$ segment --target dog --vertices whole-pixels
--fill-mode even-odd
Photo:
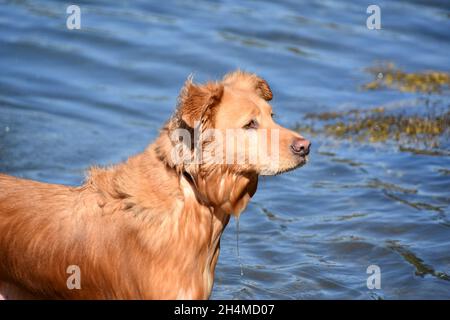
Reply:
[[[179,95],[176,111],[160,131],[159,137],[141,153],[131,157],[125,162],[107,168],[91,167],[84,184],[78,187],[43,183],[0,174],[0,297],[4,299],[208,299],[212,291],[215,268],[218,261],[221,235],[231,216],[241,214],[256,191],[259,175],[275,175],[298,168],[307,162],[311,143],[300,135],[275,123],[270,103],[272,92],[267,82],[254,74],[238,70],[228,74],[220,81],[197,84],[189,77]],[[266,157],[257,156],[264,148]],[[227,135],[226,139],[218,139],[221,134]]]

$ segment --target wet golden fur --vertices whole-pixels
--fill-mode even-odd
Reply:
[[[188,79],[180,95],[177,111],[162,129],[158,139],[143,152],[130,158],[125,162],[109,168],[91,168],[85,183],[80,188],[43,183],[0,174],[0,298],[77,299],[207,299],[211,292],[220,244],[220,237],[232,214],[237,215],[243,211],[256,190],[259,175],[265,165],[231,165],[174,163],[170,156],[174,145],[169,135],[177,128],[193,129],[194,121],[200,120],[203,128],[223,129],[243,126],[250,116],[256,117],[263,128],[280,129],[281,162],[272,174],[290,170],[306,162],[292,154],[288,147],[292,139],[301,136],[277,125],[271,118],[271,108],[268,102],[272,97],[272,92],[265,81],[253,74],[237,71],[226,76],[222,81],[198,85]],[[68,265],[78,265],[81,271],[81,289],[68,290],[66,283],[69,276],[66,272]]]

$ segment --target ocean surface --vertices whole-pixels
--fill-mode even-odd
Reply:
[[[239,68],[256,73],[268,80],[274,94],[273,107],[279,124],[292,128],[306,123],[305,116],[312,112],[338,112],[354,109],[366,110],[374,107],[415,105],[419,109],[424,96],[449,111],[449,90],[427,95],[386,88],[368,91],[360,88],[374,78],[365,70],[380,61],[388,61],[408,72],[431,70],[450,72],[450,3],[446,1],[375,1],[381,8],[381,30],[369,30],[366,25],[368,3],[364,1],[237,1],[74,1],[81,9],[81,30],[69,30],[66,26],[66,1],[0,1],[0,172],[47,182],[79,185],[88,166],[113,164],[143,150],[158,134],[158,130],[174,110],[178,93],[189,73],[199,82],[221,78],[226,72]],[[212,299],[450,299],[450,144],[448,136],[440,137],[440,152],[419,153],[399,148],[396,141],[372,142],[344,139],[324,134],[306,135],[313,144],[310,162],[301,169],[275,177],[261,177],[256,195],[239,220],[239,257],[237,251],[237,223],[232,219],[223,236]],[[371,265],[380,267],[381,289],[368,289],[368,269]]]

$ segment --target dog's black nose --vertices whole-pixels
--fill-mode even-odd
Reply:
[[[310,141],[307,140],[302,138],[296,138],[290,146],[293,153],[297,155],[304,156],[308,155],[310,151],[311,144]]]

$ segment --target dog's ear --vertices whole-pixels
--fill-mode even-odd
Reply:
[[[175,145],[181,146],[185,145],[189,150],[193,150],[195,141],[194,140],[195,136],[194,132],[197,121],[201,121],[201,130],[214,127],[216,108],[220,102],[223,95],[224,88],[223,84],[212,82],[202,85],[194,84],[190,76],[186,82],[180,93],[178,100],[178,106],[175,113],[162,129],[160,135],[155,143],[155,148],[157,156],[170,167],[176,168],[177,172],[182,172],[186,167],[184,161],[191,158],[192,154],[188,155],[180,156],[177,152],[184,149],[174,148]],[[186,139],[178,134],[187,131],[191,139]],[[181,128],[183,131],[176,131]]]
[[[223,84],[228,85],[241,89],[246,90],[254,90],[262,98],[267,101],[269,101],[273,98],[273,94],[267,82],[263,79],[254,74],[246,72],[239,70],[233,72],[228,74],[223,78]]]
[[[259,78],[255,85],[257,93],[261,97],[265,100],[268,101],[272,100],[273,96],[273,94],[268,84],[264,79],[260,78]]]
[[[189,78],[181,91],[178,101],[178,118],[185,123],[188,127],[193,128],[196,121],[201,121],[205,123],[214,121],[214,116],[216,109],[215,107],[219,104],[223,94],[224,88],[222,84],[214,82],[210,82],[203,85],[194,84],[191,78]]]

